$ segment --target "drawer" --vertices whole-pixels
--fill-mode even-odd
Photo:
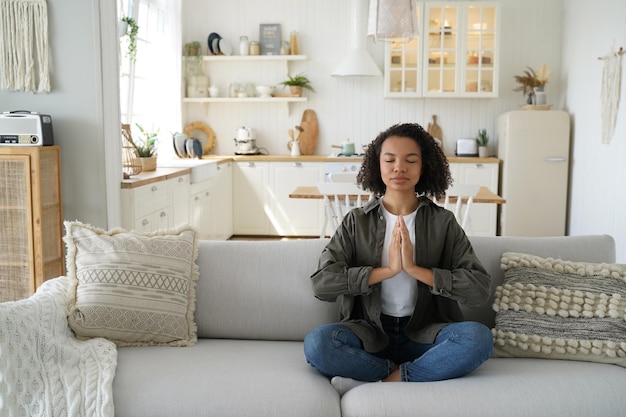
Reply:
[[[134,201],[135,217],[141,217],[160,208],[166,208],[169,206],[168,185],[167,181],[151,184],[140,187],[134,190]]]

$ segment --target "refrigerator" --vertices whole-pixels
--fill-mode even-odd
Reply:
[[[499,117],[497,125],[497,154],[501,165],[499,194],[507,201],[499,207],[499,234],[503,236],[563,236],[566,232],[568,189],[570,134],[570,119],[568,113],[560,111],[523,110],[507,112]]]

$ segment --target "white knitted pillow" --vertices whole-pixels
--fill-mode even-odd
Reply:
[[[198,268],[195,262],[198,254],[196,233],[190,226],[175,230],[143,234],[117,229],[108,232],[77,222],[65,222],[66,233],[64,240],[67,246],[67,274],[73,282],[71,289],[69,323],[78,338],[104,337],[121,346],[159,345],[186,346],[195,344],[197,340],[196,325],[194,320],[196,283],[198,278]]]
[[[617,364],[626,367],[626,264],[599,264],[567,261],[511,252],[502,254],[501,266],[505,273],[503,284],[497,288],[493,307],[496,313],[494,357],[530,357],[587,361]]]

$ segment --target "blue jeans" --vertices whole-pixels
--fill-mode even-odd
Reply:
[[[466,322],[450,323],[440,330],[433,344],[416,343],[403,333],[410,317],[397,318],[382,315],[381,320],[385,331],[389,337],[389,345],[380,352],[370,353],[365,351],[359,338],[346,326],[339,323],[322,325],[308,333],[304,341],[304,350],[307,361],[323,374],[330,377],[335,376],[347,377],[362,381],[377,381],[385,378],[399,366],[402,381],[420,382],[444,380],[460,377],[473,371],[490,357],[493,349],[493,341],[491,331],[485,325],[475,322]]]

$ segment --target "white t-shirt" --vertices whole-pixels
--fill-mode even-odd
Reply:
[[[382,281],[382,313],[394,317],[404,317],[412,315],[417,301],[417,280],[411,277],[403,271],[402,271],[392,278]],[[392,214],[385,209],[383,204],[383,210],[386,222],[386,228],[381,265],[386,267],[389,263],[389,249],[392,238],[392,235],[398,216]],[[410,214],[403,216],[404,221],[408,230],[411,242],[415,245],[415,224],[416,210]]]

